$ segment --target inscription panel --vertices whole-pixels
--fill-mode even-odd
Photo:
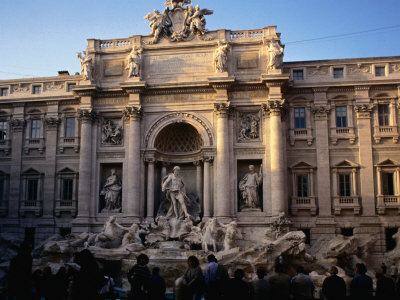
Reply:
[[[157,55],[150,55],[145,57],[145,68],[147,76],[151,75],[152,78],[155,75],[167,75],[174,76],[174,74],[186,74],[195,75],[199,73],[213,73],[213,52],[199,52],[197,53],[189,53]]]
[[[208,94],[185,94],[163,95],[158,95],[144,96],[143,99],[144,103],[160,103],[169,102],[167,103],[182,102],[203,101],[213,101],[216,95],[207,93]]]
[[[98,106],[117,105],[127,105],[128,103],[128,99],[126,98],[120,97],[122,98],[98,98],[94,99],[94,105]]]

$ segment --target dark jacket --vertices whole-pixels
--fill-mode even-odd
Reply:
[[[344,279],[336,275],[333,275],[326,278],[323,283],[322,292],[326,299],[331,300],[340,300],[345,299],[346,295],[346,285]]]
[[[376,299],[379,300],[392,300],[396,299],[395,283],[392,279],[385,276],[381,276],[383,277],[378,278],[377,282],[376,293]]]
[[[248,300],[250,299],[249,292],[249,287],[247,283],[242,280],[236,279],[238,278],[233,278],[228,281],[227,285],[227,289],[226,298],[224,299],[235,300]]]
[[[157,275],[152,275],[149,284],[149,295],[148,299],[151,300],[165,300],[165,296],[166,288],[165,281],[161,276]]]
[[[353,279],[350,286],[351,296],[353,300],[368,300],[372,298],[373,288],[373,284],[372,280],[368,275],[362,274],[357,274]]]

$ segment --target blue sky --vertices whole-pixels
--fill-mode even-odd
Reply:
[[[207,17],[207,26],[210,31],[223,28],[235,30],[261,28],[271,25],[277,25],[283,42],[286,46],[284,61],[291,61],[384,56],[400,56],[400,0],[248,0],[244,1],[234,0],[193,0],[193,4],[199,4],[201,8],[213,9],[215,14]],[[58,70],[67,70],[72,74],[81,70],[75,53],[86,48],[86,38],[108,39],[128,37],[134,35],[148,35],[150,26],[142,17],[155,8],[163,10],[165,0],[2,0],[0,6],[1,15],[0,22],[0,79],[20,78],[38,76],[55,76]],[[378,29],[384,29],[331,39],[298,43],[294,42],[335,35],[339,35]]]

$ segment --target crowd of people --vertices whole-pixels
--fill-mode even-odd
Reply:
[[[355,268],[355,274],[348,289],[344,279],[338,276],[338,267],[332,266],[329,270],[330,275],[323,282],[321,293],[316,298],[314,283],[302,266],[298,266],[295,273],[292,277],[287,274],[283,264],[277,263],[273,274],[268,276],[266,270],[261,267],[256,270],[256,274],[253,279],[245,278],[245,271],[239,268],[234,271],[234,277],[230,278],[225,267],[219,263],[214,255],[210,254],[207,258],[208,262],[203,274],[198,257],[190,256],[187,261],[187,269],[175,283],[174,294],[176,300],[297,300],[308,300],[315,299],[338,300],[346,299],[359,300],[377,299],[382,300],[395,300],[400,299],[400,284],[397,267],[393,264],[388,272],[387,267],[383,264],[380,271],[376,275],[376,287],[374,291],[372,278],[367,275],[367,270],[364,264],[358,263]],[[60,268],[54,275],[50,267],[36,270],[32,273],[32,258],[31,254],[32,246],[24,242],[19,253],[11,262],[8,277],[8,299],[23,300],[95,300],[116,299],[112,292],[115,284],[112,277],[101,274],[97,263],[91,252],[85,249],[75,254],[74,262]],[[140,254],[137,258],[137,262],[128,273],[127,277],[131,287],[129,295],[129,300],[166,300],[166,284],[159,267],[154,267],[151,272],[148,266],[149,258],[144,254]]]

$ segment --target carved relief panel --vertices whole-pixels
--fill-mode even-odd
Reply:
[[[101,144],[104,146],[122,146],[123,144],[123,124],[122,120],[118,118],[119,119],[104,118],[101,125]]]
[[[261,141],[261,120],[259,112],[238,112],[237,117],[237,142],[241,143],[256,142]]]

